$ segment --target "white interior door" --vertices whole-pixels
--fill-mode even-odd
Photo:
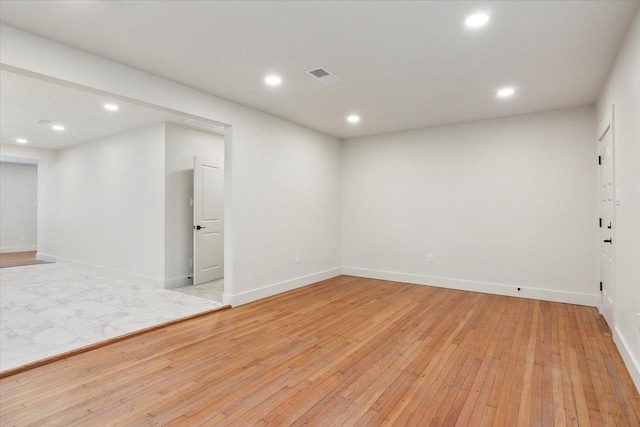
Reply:
[[[609,124],[600,139],[600,212],[602,220],[601,227],[601,240],[600,244],[601,262],[601,281],[602,285],[601,300],[601,311],[610,327],[614,326],[615,279],[614,272],[614,264],[615,260],[614,255],[614,207],[615,201],[614,197],[613,170],[613,144],[611,127]]]
[[[196,156],[194,167],[194,194],[193,198],[194,216],[194,225],[193,229],[194,235],[194,285],[200,284],[222,278],[224,274],[224,265],[223,206],[224,196],[223,171],[219,161],[204,161]]]

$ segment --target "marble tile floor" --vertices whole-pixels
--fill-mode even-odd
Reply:
[[[209,282],[198,285],[190,285],[178,288],[172,289],[172,290],[186,294],[196,296],[207,299],[219,302],[222,302],[222,295],[224,291],[224,279],[220,279],[218,280]]]
[[[146,284],[108,275],[65,263],[57,263],[19,267],[3,268],[0,272],[0,371],[12,368],[161,323],[220,307],[222,303],[183,292],[154,288]]]

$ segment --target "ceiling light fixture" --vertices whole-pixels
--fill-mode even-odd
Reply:
[[[352,124],[357,123],[360,121],[360,117],[358,115],[354,114],[347,116],[347,121]]]
[[[277,86],[281,84],[282,83],[282,79],[278,76],[274,75],[270,75],[265,78],[265,83],[271,86]]]
[[[54,130],[59,131],[64,131],[65,129],[65,127],[61,125],[53,125],[50,127]]]
[[[119,106],[115,104],[111,103],[108,103],[103,105],[103,108],[108,111],[117,111],[119,110]]]
[[[22,144],[28,143],[28,140],[24,138],[18,138],[17,137],[16,142]]]
[[[489,15],[484,13],[478,13],[468,16],[465,20],[465,25],[469,28],[478,28],[483,26],[487,24],[489,20]]]
[[[497,91],[497,96],[501,98],[507,98],[513,96],[515,92],[515,88],[510,87],[506,87]]]

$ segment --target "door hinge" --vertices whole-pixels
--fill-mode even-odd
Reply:
[[[599,227],[602,228],[602,218],[599,218]]]
[[[598,158],[598,164],[601,165],[602,163],[602,156],[599,155]]]
[[[603,289],[603,282],[601,281],[599,282],[600,286],[600,291],[604,290]]]

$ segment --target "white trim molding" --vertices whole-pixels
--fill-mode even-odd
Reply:
[[[619,351],[633,381],[637,390],[640,390],[640,364],[634,355],[628,343],[618,328],[617,327],[612,329],[614,342]]]
[[[525,287],[514,285],[499,284],[447,278],[425,276],[421,275],[393,272],[351,267],[343,267],[342,274],[347,275],[406,283],[485,293],[533,299],[589,306],[598,307],[599,296],[595,294],[586,294]]]
[[[150,287],[151,288],[164,288],[164,280],[121,271],[104,267],[72,260],[45,254],[38,252],[35,257],[40,260],[51,262],[68,264],[96,271],[97,272],[128,280],[132,280]]]
[[[174,289],[194,284],[190,276],[183,276],[185,277],[180,277],[169,279],[165,279],[164,282],[164,288],[167,289]]]
[[[222,298],[224,304],[229,304],[235,307],[278,294],[316,283],[317,282],[339,276],[343,273],[341,267],[332,269],[293,279],[277,283],[243,293],[233,295],[225,293]]]
[[[23,252],[36,251],[37,249],[37,245],[28,245],[24,246],[6,247],[0,248],[0,253],[4,253]]]

